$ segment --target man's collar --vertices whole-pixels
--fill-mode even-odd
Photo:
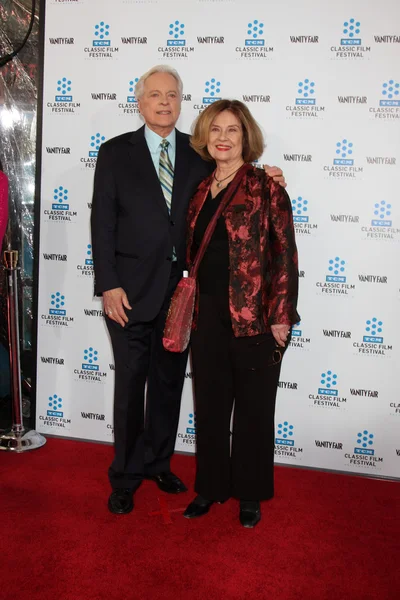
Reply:
[[[156,152],[159,147],[162,140],[165,139],[170,143],[172,148],[175,149],[176,147],[176,132],[175,127],[171,132],[166,138],[163,138],[152,130],[146,125],[145,126],[144,131],[144,135],[148,146],[151,152]]]

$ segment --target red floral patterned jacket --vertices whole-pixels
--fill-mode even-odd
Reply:
[[[265,174],[264,170],[253,167],[248,170],[241,181],[238,189],[223,213],[225,220],[229,241],[230,280],[229,290],[230,310],[233,330],[235,337],[252,336],[270,331],[270,324],[283,324],[292,325],[299,322],[300,318],[296,310],[298,291],[298,263],[290,199],[284,189]],[[194,230],[198,216],[207,197],[212,181],[211,175],[201,183],[189,205],[188,225],[187,263],[190,269],[192,262],[192,247]]]

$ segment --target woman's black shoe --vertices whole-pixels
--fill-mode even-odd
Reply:
[[[251,528],[255,527],[261,518],[260,501],[240,501],[240,522],[243,526],[247,528]]]
[[[209,501],[198,495],[188,506],[183,514],[184,517],[190,519],[202,516],[206,514],[209,510],[213,503],[213,501]]]

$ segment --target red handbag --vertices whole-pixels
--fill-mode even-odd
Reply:
[[[195,303],[197,282],[196,281],[198,268],[213,234],[218,220],[239,186],[240,182],[244,175],[251,166],[245,163],[239,170],[232,181],[228,191],[223,198],[218,208],[210,222],[207,228],[195,258],[189,274],[185,272],[176,289],[172,297],[165,325],[163,340],[163,345],[166,350],[173,352],[184,352],[189,344],[192,326]]]

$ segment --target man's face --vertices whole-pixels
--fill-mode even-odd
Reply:
[[[147,78],[144,84],[144,93],[138,101],[138,107],[147,125],[154,131],[163,137],[169,134],[175,126],[180,114],[181,104],[181,99],[178,90],[178,85],[176,80],[171,74],[160,72],[153,74]]]

